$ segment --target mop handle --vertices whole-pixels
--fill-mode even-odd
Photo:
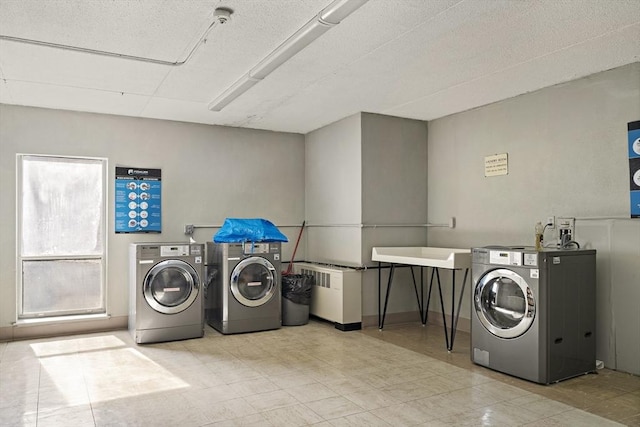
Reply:
[[[294,249],[289,265],[285,273],[286,274],[290,274],[292,270],[293,266],[293,261],[294,261],[300,239],[305,226],[306,220],[302,222],[302,224]]]

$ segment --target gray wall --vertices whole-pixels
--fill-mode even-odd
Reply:
[[[310,224],[350,224],[405,221],[446,223],[449,217],[456,217],[456,229],[432,228],[427,231],[381,228],[372,230],[355,227],[312,227],[307,230],[296,258],[352,265],[368,264],[371,246],[436,246],[465,248],[490,244],[533,244],[533,224],[551,215],[577,217],[575,237],[583,246],[598,249],[597,357],[611,367],[640,374],[640,309],[640,221],[627,219],[629,206],[626,122],[640,119],[640,64],[635,64],[430,122],[427,152],[426,145],[426,123],[368,114],[357,114],[304,136],[298,135],[6,106],[0,104],[0,331],[15,321],[15,153],[109,157],[111,194],[114,165],[158,167],[163,169],[163,233],[159,236],[113,234],[113,219],[109,220],[109,312],[115,316],[127,315],[127,243],[140,240],[182,240],[185,223],[204,224],[221,223],[226,216],[262,216],[281,224],[300,224],[305,217]],[[416,312],[408,275],[400,276],[392,294],[390,313]],[[483,177],[483,156],[505,152],[509,154],[509,175],[491,178]],[[376,273],[369,271],[363,275],[363,314],[377,314]],[[284,260],[290,255],[298,228],[283,228],[293,242],[285,246]],[[201,242],[208,240],[216,230],[198,229],[194,237]],[[470,318],[469,299],[465,297],[461,317]],[[113,215],[113,203],[110,199],[109,214]]]
[[[128,316],[128,244],[137,241],[186,241],[189,237],[184,235],[184,224],[220,225],[226,217],[262,217],[283,225],[301,224],[304,216],[304,137],[300,135],[142,119],[0,105],[0,235],[0,337],[15,336],[10,326],[16,319],[16,242],[15,237],[16,153],[105,157],[109,163],[108,250],[108,312],[112,317]],[[163,190],[162,210],[163,230],[162,234],[115,234],[113,216],[114,173],[116,165],[156,168],[162,168]],[[282,231],[293,241],[283,247],[283,259],[288,261],[298,231],[295,227],[284,227]],[[193,237],[199,242],[209,241],[217,229],[197,229]],[[304,248],[298,248],[299,254],[304,259]]]
[[[462,113],[429,122],[428,201],[428,219],[456,216],[457,222],[455,230],[430,229],[428,234],[429,246],[470,247],[492,244],[507,245],[534,245],[534,222],[545,221],[549,215],[577,217],[575,239],[584,247],[597,249],[597,357],[610,367],[640,375],[640,309],[640,220],[623,219],[629,217],[629,179],[626,123],[640,119],[640,63],[630,65]],[[496,153],[509,153],[509,172],[507,176],[484,178],[483,158]],[[465,298],[461,316],[470,317],[469,298]]]
[[[368,225],[379,225],[379,228],[365,227],[362,231],[362,265],[372,265],[371,256],[373,247],[398,246],[427,246],[427,229],[423,227],[385,227],[385,225],[414,224],[427,224],[427,122],[373,114],[363,112],[361,121],[362,135],[362,223]],[[394,320],[393,313],[415,311],[409,314],[409,319],[418,320],[417,306],[409,269],[398,269],[395,274],[387,311],[390,315],[389,322]],[[367,270],[363,275],[363,316],[377,317],[378,305],[378,270]],[[383,291],[385,287],[388,270],[384,270],[382,273]]]
[[[427,126],[426,122],[367,113],[359,113],[324,127],[306,135],[306,217],[310,226],[307,230],[307,260],[311,261],[352,266],[371,265],[371,247],[376,246],[426,246],[427,229],[418,227],[384,227],[390,224],[423,224],[427,222]],[[363,275],[363,316],[377,316],[377,270],[368,270]],[[408,307],[414,308],[416,304],[412,286],[394,286],[388,312],[406,312]],[[405,269],[397,273],[399,283],[410,277]]]

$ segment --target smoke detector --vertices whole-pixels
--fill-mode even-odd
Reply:
[[[218,24],[223,24],[228,23],[231,19],[231,14],[234,12],[230,9],[224,8],[216,8],[214,11],[213,15],[215,20]]]

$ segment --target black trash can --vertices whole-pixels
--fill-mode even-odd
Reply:
[[[312,287],[315,283],[315,277],[311,275],[299,274],[287,274],[282,276],[282,326],[295,326],[307,324],[309,320],[309,311],[311,299],[311,291]]]

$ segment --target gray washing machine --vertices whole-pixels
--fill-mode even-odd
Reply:
[[[202,337],[204,333],[204,302],[202,288],[202,279],[204,275],[204,245],[184,243],[132,243],[130,247],[130,291],[128,327],[136,343],[148,343],[179,340]]]
[[[208,324],[223,334],[242,333],[281,328],[281,242],[250,243],[219,243],[207,242],[207,272],[208,282],[205,293],[205,317]]]
[[[472,282],[474,286],[472,295],[471,334],[471,358],[474,363],[517,377],[539,383],[547,384],[594,371],[596,367],[595,346],[595,250],[560,250],[548,249],[538,252],[531,248],[484,247],[472,249]]]

